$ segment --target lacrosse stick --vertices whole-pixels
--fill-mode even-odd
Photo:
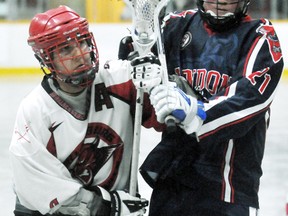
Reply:
[[[159,59],[164,70],[162,82],[165,84],[168,83],[168,78],[166,62],[164,48],[160,48],[158,47],[163,46],[161,38],[161,31],[159,21],[159,15],[161,11],[167,4],[170,0],[124,0],[126,4],[130,7],[132,14],[132,29],[131,34],[133,41],[134,50],[138,51],[140,57],[146,55],[151,52],[152,46],[157,42],[157,47],[159,54]],[[135,197],[137,190],[137,183],[139,155],[141,130],[142,115],[143,109],[143,90],[137,89],[136,103],[135,116],[134,128],[133,147],[131,170],[130,183],[129,193]]]

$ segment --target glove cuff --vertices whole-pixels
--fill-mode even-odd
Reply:
[[[96,205],[95,203],[94,209],[96,212],[96,214],[91,214],[94,215],[110,215],[111,211],[111,198],[110,193],[103,188],[98,186],[93,190],[96,195],[95,198]]]
[[[198,101],[193,97],[189,96],[189,97],[191,101],[191,109],[184,120],[180,125],[180,126],[186,133],[187,134],[198,133],[203,123],[206,118],[206,114],[204,109],[204,105],[202,101]]]
[[[120,216],[121,212],[121,198],[120,198],[118,193],[112,191],[111,193],[110,191],[111,199],[112,199],[111,204],[111,211],[110,216]]]
[[[186,96],[190,99],[190,109],[187,113],[185,118],[182,122],[183,125],[187,125],[188,124],[194,119],[197,114],[198,105],[197,104],[197,100],[196,98],[189,95]]]
[[[100,192],[103,200],[111,202],[111,197],[109,192],[103,188],[98,186],[97,187],[99,190],[99,194]]]
[[[142,198],[132,196],[128,193],[124,191],[119,190],[117,191],[112,191],[110,192],[111,198],[111,211],[110,216],[115,216],[134,215],[141,216],[139,215],[144,215],[145,211],[145,207],[149,206],[148,205],[148,201],[145,199],[140,199]]]

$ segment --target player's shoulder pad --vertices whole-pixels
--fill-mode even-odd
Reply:
[[[262,22],[256,30],[257,33],[261,35],[265,36],[266,40],[268,44],[271,55],[274,62],[275,63],[279,62],[282,58],[282,52],[279,39],[274,28],[272,24],[269,20],[265,19],[261,19],[262,21]]]
[[[188,17],[194,16],[194,15],[197,11],[197,9],[189,9],[191,10],[187,10],[180,12],[171,12],[163,18],[163,24],[162,28],[163,27],[171,21],[177,20],[181,19],[180,20],[184,19]]]
[[[120,70],[124,69],[125,68],[126,70],[128,63],[129,65],[129,61],[127,60],[123,60],[117,59],[119,60],[107,60],[103,66],[103,69],[106,70],[111,71],[111,72],[115,70],[119,71]]]
[[[98,76],[101,80],[105,80],[106,82],[109,80],[115,82],[116,82],[117,79],[120,83],[120,79],[123,82],[128,80],[130,77],[130,61],[126,60],[122,60],[116,59],[118,60],[112,60],[106,61],[106,63],[104,65],[100,66],[100,68],[96,77]]]

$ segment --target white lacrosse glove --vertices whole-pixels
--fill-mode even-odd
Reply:
[[[149,206],[148,205],[148,201],[145,199],[132,196],[129,193],[122,191],[119,190],[117,191],[110,192],[111,196],[111,201],[112,205],[111,210],[111,215],[120,216],[140,216],[144,215],[146,211],[145,207]]]
[[[112,191],[109,192],[102,188],[98,187],[100,190],[102,195],[101,195],[103,200],[107,203],[107,200],[111,205],[110,216],[143,216],[146,211],[145,207],[149,206],[148,205],[148,201],[146,199],[132,196],[128,193],[122,190]],[[107,215],[103,213],[99,215]]]
[[[196,98],[186,94],[180,89],[171,82],[169,82],[169,85],[159,85],[155,87],[151,90],[150,96],[150,100],[155,110],[157,117],[157,122],[164,123],[166,118],[170,115],[174,116],[176,118],[177,122],[182,129],[188,134],[197,133],[200,129],[203,123],[206,118],[206,114],[204,110],[203,102],[197,100]]]
[[[160,84],[162,79],[162,73],[163,73],[159,59],[153,54],[152,53],[142,57],[138,57],[132,60],[131,63],[131,74],[132,80],[136,88],[145,90],[144,91],[144,92],[148,92],[154,87]]]

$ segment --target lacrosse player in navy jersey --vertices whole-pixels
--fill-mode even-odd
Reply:
[[[30,24],[28,41],[41,65],[42,70],[46,73],[41,83],[28,95],[24,98],[19,108],[10,148],[11,161],[14,177],[14,188],[17,198],[14,214],[18,216],[57,215],[106,216],[143,215],[148,201],[142,198],[132,196],[128,193],[131,162],[133,135],[133,123],[136,95],[136,89],[133,83],[139,83],[136,75],[144,69],[149,78],[141,83],[148,89],[160,83],[162,71],[155,56],[148,55],[131,62],[118,60],[107,62],[104,67],[99,69],[99,58],[96,44],[93,35],[89,30],[88,21],[66,6],[61,6],[35,15]],[[156,121],[155,113],[146,94],[144,99],[143,126],[162,130],[163,126]]]
[[[199,109],[199,105],[188,95],[178,93],[179,89],[161,85],[155,87],[150,94],[150,99],[153,104],[159,121],[164,122],[168,115],[173,115],[180,126],[174,132],[164,133],[161,141],[155,149],[148,155],[141,168],[141,173],[153,190],[150,205],[150,216],[173,216],[177,215],[194,216],[258,216],[259,203],[258,194],[262,173],[261,164],[264,153],[266,132],[269,125],[270,107],[275,95],[283,69],[283,60],[279,41],[276,33],[270,21],[266,19],[253,19],[246,13],[250,0],[197,0],[198,9],[184,11],[180,13],[172,13],[164,18],[163,30],[166,55],[169,74],[177,74],[185,78],[192,88],[201,93],[196,100],[203,101],[204,110]],[[129,47],[119,51],[119,57],[123,57]],[[121,41],[120,48],[124,46],[126,40]]]

